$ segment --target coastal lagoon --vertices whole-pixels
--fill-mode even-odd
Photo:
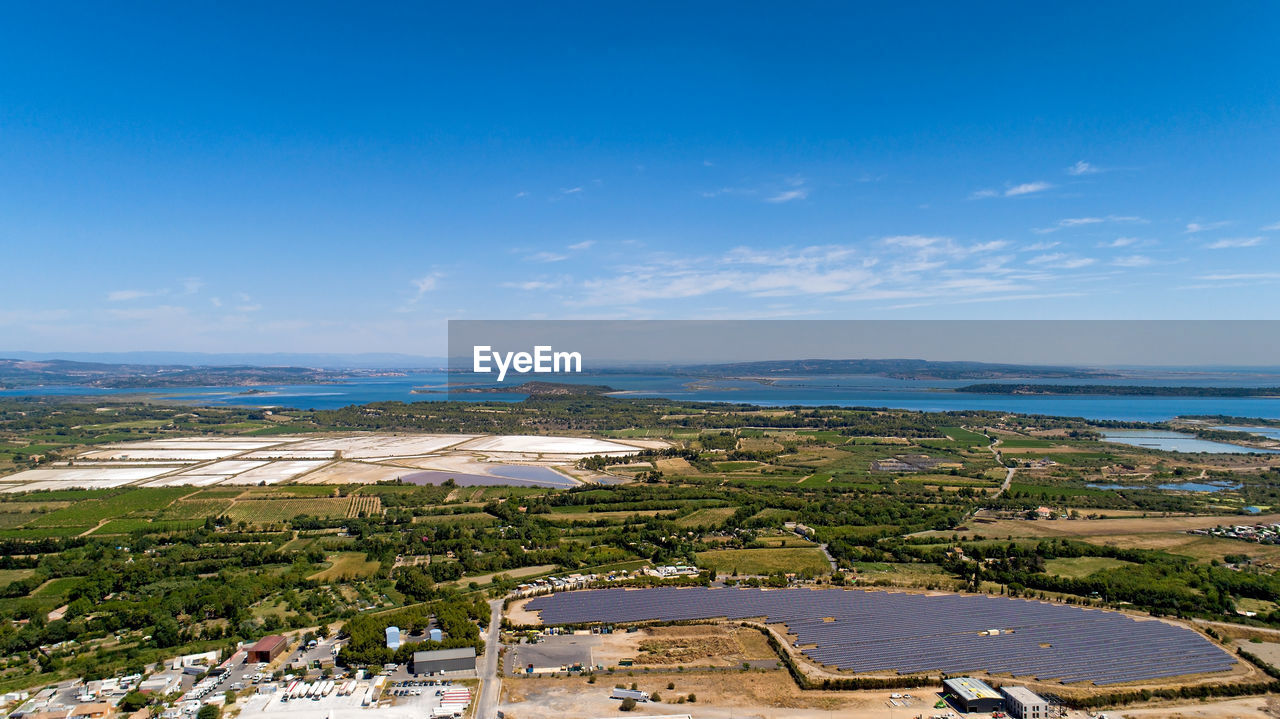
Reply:
[[[993,395],[955,392],[955,388],[973,384],[971,380],[912,380],[873,376],[827,376],[759,381],[748,379],[704,379],[691,376],[648,374],[603,374],[556,377],[556,382],[610,386],[622,397],[657,397],[689,401],[742,403],[766,406],[832,406],[890,408],[934,412],[980,410],[1077,417],[1094,420],[1163,421],[1182,415],[1218,415],[1280,419],[1280,399],[1265,397],[1167,397],[1096,395]],[[167,389],[98,389],[79,387],[44,387],[0,391],[0,396],[122,396],[205,405],[311,409],[335,409],[351,405],[388,401],[411,402],[453,400],[472,401],[519,401],[526,396],[518,392],[444,393],[448,375],[438,372],[386,377],[365,377],[332,384],[274,385],[252,387],[206,387]],[[1187,381],[1127,377],[1106,382],[1117,384],[1124,383],[1234,386],[1243,380]],[[427,393],[414,393],[414,388],[429,388]]]
[[[1191,434],[1172,431],[1148,430],[1107,430],[1102,433],[1104,440],[1133,446],[1174,452],[1195,453],[1201,452],[1210,453],[1243,454],[1253,453],[1274,454],[1277,450],[1258,449],[1221,442],[1200,439]]]

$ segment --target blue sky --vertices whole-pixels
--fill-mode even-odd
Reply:
[[[1278,318],[1280,277],[1280,6],[1273,3],[959,4],[542,4],[310,3],[9,3],[0,8],[0,236],[7,268],[0,286],[0,350],[381,351],[440,354],[448,318]]]

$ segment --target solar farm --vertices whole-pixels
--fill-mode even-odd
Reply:
[[[547,625],[714,619],[738,620],[761,617],[769,624],[783,624],[805,656],[819,664],[855,673],[888,672],[957,674],[983,672],[1066,684],[1107,686],[1232,670],[1238,661],[1193,630],[1156,620],[1138,620],[1124,614],[1042,602],[978,595],[931,595],[853,590],[668,588],[612,589],[561,593],[534,598],[525,606]]]

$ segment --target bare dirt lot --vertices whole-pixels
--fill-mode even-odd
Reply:
[[[737,667],[743,662],[763,661],[776,662],[777,656],[770,648],[763,634],[756,630],[734,626],[707,624],[645,628],[633,633],[619,632],[601,636],[603,641],[594,651],[594,661],[607,667],[616,665],[619,660],[632,658],[637,666],[690,666]]]
[[[699,718],[828,719],[836,711],[840,717],[887,717],[889,692],[805,692],[797,688],[788,674],[782,670],[705,674],[628,675],[622,671],[612,675],[599,674],[594,685],[586,677],[525,679],[504,681],[502,708],[507,719],[566,719],[620,716],[618,701],[608,698],[614,685],[636,683],[641,691],[660,694],[662,701],[645,704],[638,712],[645,715],[693,714]],[[917,702],[913,707],[925,712],[925,705]],[[686,704],[676,704],[677,697],[686,697]],[[687,702],[689,694],[696,696],[696,702]],[[675,689],[667,690],[668,683],[674,683]],[[899,709],[903,716],[915,715]]]

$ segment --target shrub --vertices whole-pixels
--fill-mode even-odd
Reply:
[[[637,701],[634,699],[629,697],[624,699],[623,699],[620,706],[620,710],[628,712],[634,710],[637,705]]]

